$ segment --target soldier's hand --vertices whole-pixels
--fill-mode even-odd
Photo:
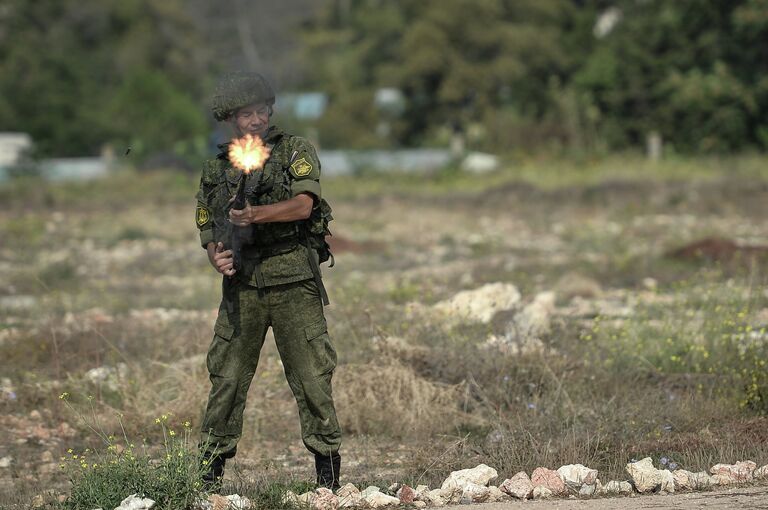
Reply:
[[[215,247],[215,250],[212,257],[211,262],[215,269],[220,273],[227,276],[231,276],[235,274],[233,255],[231,250],[224,250],[223,242],[218,242]]]
[[[233,224],[241,227],[249,225],[254,222],[255,216],[256,208],[246,201],[246,206],[242,209],[231,209],[229,212],[229,221]]]

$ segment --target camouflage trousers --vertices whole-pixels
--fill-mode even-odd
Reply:
[[[233,457],[243,429],[243,416],[247,393],[257,367],[260,353],[268,328],[272,327],[287,381],[297,402],[303,443],[312,453],[327,456],[337,452],[341,443],[341,433],[333,401],[331,381],[337,358],[329,337],[321,299],[314,280],[310,280],[258,289],[239,282],[233,282],[231,292],[234,304],[231,313],[224,299],[222,301],[214,328],[214,336],[207,355],[207,365],[212,386],[201,430],[201,443],[211,453],[216,453],[225,458]]]

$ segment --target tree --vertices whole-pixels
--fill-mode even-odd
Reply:
[[[204,90],[200,76],[205,76],[208,63],[196,36],[196,28],[187,17],[180,0],[157,2],[149,0],[36,0],[7,0],[0,14],[0,130],[24,131],[31,134],[40,153],[46,155],[73,155],[96,154],[105,142],[137,140],[148,150],[166,149],[179,140],[204,136],[206,128],[201,98]]]

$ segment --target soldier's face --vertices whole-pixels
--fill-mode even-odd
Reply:
[[[233,117],[233,124],[238,136],[248,135],[263,137],[269,127],[270,113],[270,109],[268,105],[263,103],[259,103],[246,106],[241,108],[236,111]]]

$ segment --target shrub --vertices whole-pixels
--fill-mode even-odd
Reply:
[[[129,495],[134,494],[154,500],[156,509],[178,510],[189,508],[201,496],[202,486],[201,478],[205,468],[205,462],[192,443],[191,423],[185,422],[178,428],[171,427],[169,414],[165,414],[155,419],[156,425],[162,428],[163,444],[155,448],[143,442],[139,448],[129,440],[123,428],[122,438],[118,439],[111,435],[106,435],[96,419],[96,412],[91,405],[93,419],[89,420],[70,402],[68,393],[63,393],[60,398],[104,443],[104,448],[93,450],[87,448],[79,453],[70,448],[61,460],[60,468],[66,472],[71,483],[71,493],[62,506],[68,510],[90,510],[94,508],[115,508]]]

